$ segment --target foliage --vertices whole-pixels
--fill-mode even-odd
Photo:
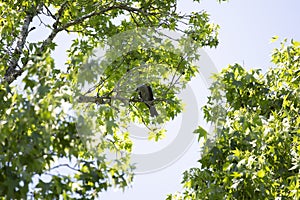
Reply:
[[[198,58],[197,49],[204,46],[213,47],[217,45],[217,26],[210,24],[208,14],[204,12],[197,12],[186,14],[176,13],[176,0],[135,0],[107,1],[79,0],[75,1],[61,0],[45,1],[35,0],[31,1],[0,1],[0,38],[0,81],[0,196],[6,199],[45,198],[49,199],[94,198],[102,191],[112,186],[124,188],[132,181],[132,166],[128,163],[132,144],[125,126],[131,122],[138,121],[147,125],[152,123],[144,104],[138,98],[124,97],[129,102],[125,106],[118,101],[110,102],[116,95],[116,85],[122,81],[122,74],[127,74],[146,63],[157,77],[164,77],[164,80],[153,80],[149,82],[153,88],[160,113],[165,108],[165,114],[153,123],[162,123],[176,116],[183,109],[176,95],[197,72],[197,68],[190,63]],[[117,43],[123,40],[110,40],[114,35],[136,30],[141,27],[152,27],[154,31],[160,28],[183,32],[183,37],[179,42],[184,49],[185,42],[192,38],[194,46],[189,47],[194,53],[187,51],[183,54],[174,54],[177,50],[170,40],[160,41],[158,36],[150,37],[157,47],[144,49],[140,41],[136,49],[117,56],[108,52],[107,58],[109,62],[101,64],[100,71],[95,71],[102,78],[85,98],[79,98],[82,93],[75,88],[80,82],[79,71],[87,72],[84,66],[95,47],[106,45],[111,49],[119,47]],[[66,108],[79,99],[87,110],[96,112],[96,123],[105,130],[101,142],[94,151],[89,151],[88,145],[91,138],[82,139],[77,132],[76,122],[81,123],[81,118],[75,119]],[[54,40],[61,32],[78,34],[78,38],[73,41],[65,66],[56,66],[51,53],[59,47]],[[29,41],[28,36],[36,31],[40,31],[42,26],[46,36],[43,40],[35,42]],[[105,156],[106,151],[116,152],[118,156],[116,160],[110,160]],[[151,138],[159,139],[163,135],[160,129],[157,133],[151,133]],[[158,63],[166,70],[157,71],[152,67]],[[119,113],[117,111],[123,108],[122,121],[117,121]],[[168,81],[171,74],[175,82]],[[141,36],[138,40],[143,41]]]
[[[277,67],[269,69],[264,75],[260,70],[253,70],[247,71],[237,64],[228,67],[214,77],[215,81],[211,88],[211,95],[204,109],[205,119],[216,124],[215,131],[217,135],[215,143],[199,160],[200,167],[191,169],[185,172],[183,178],[184,192],[173,195],[169,195],[167,199],[300,199],[300,73],[300,43],[292,40],[291,45],[285,47],[286,41],[282,43],[280,48],[273,51],[272,61]],[[198,132],[205,136],[202,128]]]

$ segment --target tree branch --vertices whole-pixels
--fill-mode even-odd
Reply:
[[[44,4],[43,5],[46,9],[47,10],[47,14],[45,15],[51,16],[55,21],[56,19],[56,18],[52,13],[48,7]]]
[[[117,100],[131,102],[145,102],[142,99],[138,98],[136,98],[128,99],[116,96],[112,97],[108,96],[103,96],[99,97],[95,96],[87,96],[83,95],[78,98],[78,103],[90,103],[103,104],[110,103],[111,100]],[[156,98],[158,99],[155,99],[151,102],[173,102],[172,100],[160,98]]]
[[[39,50],[42,54],[46,49],[52,42],[58,33],[70,27],[81,23],[87,19],[91,18],[91,17],[103,14],[109,11],[114,9],[118,9],[125,10],[129,12],[137,12],[142,14],[146,16],[158,14],[159,13],[148,13],[141,9],[137,8],[131,7],[125,4],[113,5],[109,7],[94,11],[67,23],[59,27],[60,23],[60,18],[68,3],[65,1],[61,7],[55,15],[56,20],[52,26],[54,28],[46,40],[43,41],[40,50]],[[43,4],[40,4],[35,12],[29,12],[25,18],[23,27],[19,37],[20,38],[15,49],[12,57],[9,63],[9,68],[8,68],[4,77],[4,80],[10,84],[12,82],[19,76],[22,74],[23,70],[21,69],[17,70],[18,62],[20,60],[22,53],[22,49],[24,48],[25,44],[29,31],[29,26],[33,18],[43,6]]]
[[[8,67],[4,76],[4,80],[10,84],[12,82],[19,76],[22,74],[23,70],[21,69],[17,70],[16,68],[20,66],[18,66],[18,61],[20,60],[26,41],[29,32],[29,26],[32,21],[33,17],[37,14],[42,7],[40,4],[35,11],[28,11],[28,12],[24,20],[24,23],[21,29],[21,31],[18,37],[20,39],[17,41],[17,45],[12,54],[11,58],[9,62]]]
[[[57,165],[49,169],[49,171],[51,171],[58,168],[63,167],[68,167],[70,169],[75,171],[80,172],[80,170],[75,168],[76,167],[72,167],[68,164],[61,164]]]
[[[60,28],[58,30],[60,31],[65,30],[70,27],[72,26],[80,23],[87,19],[88,19],[94,16],[104,14],[104,13],[114,9],[118,9],[125,10],[131,12],[138,12],[143,14],[146,16],[154,14],[155,13],[150,14],[140,9],[128,6],[125,4],[121,4],[119,5],[115,5],[105,8],[100,9],[99,11],[95,10],[96,11],[87,14],[70,22],[65,24]]]
[[[78,103],[91,103],[102,104],[109,103],[111,99],[110,97],[101,97],[89,96],[85,96],[83,95],[78,98]]]

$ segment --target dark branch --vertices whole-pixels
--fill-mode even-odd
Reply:
[[[60,18],[62,15],[65,9],[68,4],[68,1],[65,1],[57,12],[54,17],[55,17],[56,20],[54,24],[53,23],[53,28],[56,29],[57,29],[57,27],[59,23]]]
[[[44,4],[42,5],[46,8],[47,12],[47,15],[50,16],[55,20],[56,20],[56,18],[52,13],[48,7]]]
[[[80,172],[80,170],[75,168],[76,167],[72,167],[68,164],[60,164],[58,165],[53,167],[48,170],[51,171],[58,168],[63,167],[67,167],[72,170]]]

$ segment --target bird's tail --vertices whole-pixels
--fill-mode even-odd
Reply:
[[[158,116],[158,113],[155,107],[153,106],[151,106],[149,107],[151,116],[152,117]]]

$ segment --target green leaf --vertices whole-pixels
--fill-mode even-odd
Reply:
[[[207,136],[208,134],[206,130],[200,126],[198,126],[198,127],[195,131],[194,129],[194,133],[197,133],[198,135],[198,140],[199,142],[202,137],[206,140],[207,140]]]
[[[261,171],[260,169],[257,173],[257,175],[259,178],[263,178],[265,175],[265,171],[261,169]]]
[[[270,41],[272,43],[276,42],[278,40],[279,36],[273,36]]]
[[[233,172],[231,175],[232,177],[237,179],[238,178],[242,177],[242,173],[237,172]]]
[[[27,79],[25,82],[25,89],[29,87],[30,88],[32,89],[37,83],[37,82],[33,80]]]

